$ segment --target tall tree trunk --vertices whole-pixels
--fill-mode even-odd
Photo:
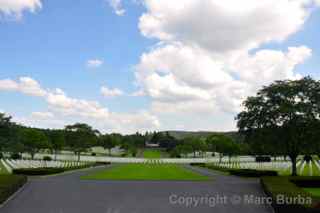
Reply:
[[[219,164],[223,163],[222,162],[223,154],[221,153],[219,153]]]
[[[59,151],[55,150],[54,151],[54,159],[56,162],[57,158],[57,152]]]
[[[78,152],[78,163],[80,160],[80,156],[81,152]]]
[[[291,155],[289,156],[292,164],[292,176],[297,176],[297,165],[296,167],[297,159],[297,155]]]

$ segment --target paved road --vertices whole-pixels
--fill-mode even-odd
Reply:
[[[249,179],[245,179],[229,176],[224,176],[220,174],[203,169],[186,166],[189,168],[206,175],[212,176],[215,180],[206,182],[192,182],[188,181],[180,182],[175,181],[168,182],[146,181],[94,181],[80,180],[80,176],[104,168],[96,168],[85,171],[80,171],[70,174],[61,175],[52,177],[32,179],[17,196],[0,209],[0,213],[172,213],[205,213],[209,212],[222,213],[269,213],[273,212],[270,206],[254,204],[246,204],[246,202],[235,199],[234,204],[230,203],[235,194],[243,200],[245,195],[251,195],[260,197],[264,196],[257,180]],[[198,201],[200,203],[190,203],[190,197],[194,197],[194,202]],[[202,201],[198,198],[202,196]]]

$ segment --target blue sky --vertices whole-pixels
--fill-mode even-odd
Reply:
[[[32,126],[59,128],[76,121],[86,122],[104,131],[132,132],[137,131],[174,129],[189,130],[230,130],[235,129],[234,117],[239,110],[239,104],[246,96],[254,94],[258,88],[275,80],[289,78],[294,78],[296,74],[307,75],[319,79],[320,58],[319,29],[320,13],[316,1],[312,5],[312,12],[307,9],[311,6],[301,5],[293,9],[278,7],[279,24],[272,25],[273,19],[265,23],[270,27],[262,30],[257,23],[226,23],[223,29],[234,32],[234,36],[226,35],[231,40],[240,33],[233,26],[237,25],[250,28],[254,32],[240,38],[232,45],[226,44],[222,50],[217,51],[219,38],[215,38],[220,31],[218,21],[230,16],[228,5],[214,5],[216,0],[205,0],[206,4],[213,6],[201,9],[207,5],[194,2],[189,5],[183,1],[175,3],[165,0],[161,2],[149,0],[142,1],[92,0],[66,1],[46,0],[24,0],[12,5],[6,0],[0,6],[0,85],[0,110],[13,115],[16,121]],[[39,89],[46,91],[44,96],[27,93],[19,83],[21,77],[27,77],[38,84]],[[71,110],[62,102],[70,102],[71,98],[77,106],[79,100],[87,101],[82,108]],[[257,53],[264,50],[278,51],[269,54],[263,59],[255,60]],[[294,58],[287,56],[282,57],[277,53],[288,54],[288,47],[307,47],[294,50]],[[47,98],[57,87],[63,91],[63,95],[56,93],[55,100]],[[262,80],[250,77],[250,70],[259,70]],[[210,17],[207,24],[200,18],[194,17],[193,12],[203,13],[203,18]],[[272,9],[267,3],[263,8],[266,12],[266,21],[269,13],[274,16]],[[102,64],[94,67],[88,65],[89,60],[100,60]],[[241,17],[250,15],[233,9],[232,15]],[[99,106],[91,110],[86,104],[94,100]],[[122,15],[116,14],[114,5],[126,11]],[[107,94],[101,92],[102,87],[106,87],[112,92]],[[292,6],[289,0],[279,0],[286,6]],[[221,17],[214,17],[214,11],[221,10]],[[262,64],[276,64],[273,69]],[[241,61],[248,60],[248,64],[237,62],[240,57]],[[114,95],[114,89],[118,89],[122,93]],[[281,30],[288,23],[293,26]],[[162,20],[154,19],[161,13]],[[194,58],[196,66],[186,64],[191,63]],[[309,13],[303,18],[300,12]],[[288,17],[283,19],[282,13],[286,13]],[[227,88],[219,86],[222,81]],[[132,95],[137,91],[141,95]],[[215,79],[208,83],[208,78]],[[171,16],[175,12],[179,16]],[[176,10],[183,5],[183,9]],[[141,18],[143,14],[149,15]],[[141,59],[144,54],[145,60]]]

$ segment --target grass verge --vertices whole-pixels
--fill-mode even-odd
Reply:
[[[305,184],[309,183],[315,183],[319,181],[319,178],[301,177],[281,177],[261,177],[261,184],[265,192],[268,196],[272,198],[273,202],[273,206],[276,212],[302,212],[300,213],[309,212],[315,212],[319,211],[319,206],[320,198],[316,196],[305,190],[297,184],[307,185]],[[308,201],[311,199],[311,202]],[[286,201],[283,203],[282,201]]]
[[[27,178],[26,176],[10,175],[0,175],[0,204],[4,202],[5,201],[21,187],[27,182]]]
[[[123,164],[101,171],[97,172],[87,176],[82,177],[81,179],[88,180],[146,180],[163,181],[167,180],[173,181],[173,180],[177,181],[181,180],[182,181],[205,181],[210,180],[210,178],[197,173],[193,171],[187,169],[180,165],[170,164]]]

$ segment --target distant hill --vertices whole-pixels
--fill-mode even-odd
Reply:
[[[212,134],[222,134],[231,137],[237,141],[241,140],[240,139],[239,133],[235,131],[225,132],[219,132],[201,131],[165,131],[163,132],[167,132],[172,136],[178,139],[181,139],[192,136],[199,137],[207,137]]]

